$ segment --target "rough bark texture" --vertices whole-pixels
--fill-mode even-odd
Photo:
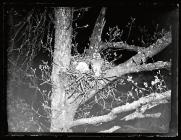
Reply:
[[[76,120],[74,120],[74,116],[79,105],[83,104],[95,95],[99,89],[103,88],[107,84],[106,82],[100,86],[98,90],[93,88],[88,91],[85,95],[75,92],[75,96],[71,96],[70,98],[66,97],[66,88],[69,84],[66,74],[68,69],[70,65],[71,55],[71,47],[72,27],[71,23],[72,19],[72,13],[70,8],[59,8],[55,10],[56,23],[55,24],[55,44],[53,60],[52,77],[52,83],[53,85],[52,90],[51,107],[52,111],[51,122],[51,132],[70,132],[72,127],[79,125],[88,124],[96,124],[102,122],[108,122],[114,120],[117,116],[120,113],[136,109],[144,104],[157,101],[161,101],[166,99],[170,99],[171,95],[171,91],[169,90],[161,94],[153,93],[148,96],[141,98],[135,102],[114,108],[106,115],[88,118],[84,118]],[[171,67],[171,63],[169,62],[158,61],[154,63],[146,63],[147,59],[152,57],[160,52],[167,46],[172,42],[171,32],[167,32],[161,39],[159,39],[153,44],[146,48],[144,48],[132,45],[129,45],[123,42],[105,43],[101,41],[102,30],[103,30],[105,23],[105,19],[104,19],[106,8],[102,8],[99,16],[95,24],[90,40],[90,48],[88,61],[90,62],[96,78],[103,77],[112,80],[123,75],[128,73],[132,73],[144,71],[150,71],[158,69],[169,68]],[[100,50],[110,46],[127,49],[133,50],[137,52],[137,54],[125,62],[117,66],[110,66],[112,67],[104,72],[100,69],[104,67],[104,60],[100,56]],[[110,132],[115,131],[119,127],[114,127],[113,129],[107,130]],[[139,114],[135,117],[145,117],[141,114]],[[78,64],[85,64],[85,62],[81,62]],[[160,115],[156,113],[156,117]],[[76,68],[81,71],[81,68]],[[85,70],[89,72],[89,69]]]
[[[167,99],[170,100],[171,96],[171,92],[170,90],[166,92],[161,94],[153,93],[145,97],[140,98],[138,101],[134,101],[134,102],[130,104],[128,103],[125,105],[117,107],[113,109],[112,110],[111,112],[107,114],[102,116],[98,116],[90,118],[85,118],[74,121],[75,122],[71,125],[74,126],[85,124],[95,124],[104,122],[108,122],[114,120],[117,116],[119,114],[123,112],[126,112],[134,110],[139,107],[145,104],[151,103],[152,102],[159,101]]]
[[[69,82],[64,79],[64,74],[69,66],[71,54],[70,55],[71,47],[71,39],[72,31],[71,22],[72,16],[71,9],[69,8],[59,8],[55,10],[56,25],[55,26],[55,44],[53,60],[52,77],[53,86],[52,91],[51,106],[52,110],[51,123],[51,127],[50,131],[53,132],[59,132],[64,131],[64,132],[68,131],[69,127],[68,126],[69,122],[73,119],[72,112],[71,113],[72,108],[66,105],[66,94],[64,88],[64,86]]]

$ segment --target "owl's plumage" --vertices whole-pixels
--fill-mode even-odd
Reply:
[[[103,64],[104,61],[101,59],[93,59],[91,62],[92,68],[94,73],[96,77],[99,77],[100,76],[102,72],[101,68]]]
[[[90,70],[88,64],[85,62],[79,62],[77,66],[76,65],[76,70],[77,70],[82,73],[85,73],[89,71]]]

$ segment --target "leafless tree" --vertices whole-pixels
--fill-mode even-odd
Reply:
[[[108,122],[118,118],[120,114],[127,112],[126,116],[119,118],[120,121],[127,121],[139,118],[159,118],[161,113],[146,114],[146,111],[161,104],[170,102],[171,94],[171,90],[167,88],[164,79],[160,78],[160,71],[158,71],[150,85],[146,82],[143,83],[144,87],[139,87],[132,77],[133,76],[124,77],[124,75],[132,73],[139,73],[145,71],[150,71],[164,69],[169,69],[171,66],[171,62],[165,61],[160,61],[147,63],[147,60],[164,50],[172,41],[172,36],[171,31],[165,31],[161,33],[160,37],[155,40],[155,42],[146,47],[142,47],[134,45],[130,45],[126,42],[121,41],[117,42],[115,38],[119,37],[121,33],[118,27],[110,28],[109,36],[110,38],[107,42],[103,41],[101,37],[106,21],[105,17],[106,13],[106,7],[102,8],[94,26],[89,42],[89,48],[84,50],[83,54],[78,53],[72,56],[71,52],[72,48],[77,52],[77,43],[73,41],[75,34],[72,24],[78,19],[73,18],[73,14],[76,12],[80,13],[88,10],[89,8],[78,9],[65,7],[60,7],[58,8],[54,8],[54,16],[47,13],[46,9],[40,14],[33,14],[33,9],[22,23],[20,27],[17,23],[17,28],[11,38],[8,50],[8,55],[9,65],[14,66],[14,69],[10,71],[12,77],[24,82],[28,82],[30,87],[35,89],[42,95],[43,99],[42,105],[46,111],[51,125],[50,132],[73,132],[72,128],[81,125],[95,125]],[[103,53],[109,48],[113,48],[134,51],[137,53],[126,61],[120,64],[115,66],[112,61],[107,61],[104,56],[108,55]],[[37,69],[32,67],[32,61],[41,49],[43,49],[49,53],[52,60],[52,64],[42,60],[42,64],[38,66],[42,77],[40,79],[36,74]],[[93,107],[94,104],[99,104],[102,108],[102,110],[107,110],[107,112],[96,116],[90,115],[90,111]],[[116,90],[119,85],[125,86],[123,85],[130,84],[135,88],[131,88],[123,97],[115,92],[122,92]],[[122,127],[120,126],[110,126],[110,128],[100,132],[113,132]],[[23,34],[19,40],[21,40],[21,44],[15,46],[13,41],[17,40],[17,34],[21,33],[23,29]],[[47,85],[53,88],[49,91],[42,91],[39,85]],[[37,78],[42,81],[38,86],[36,82]],[[45,24],[47,19],[44,17],[48,17],[50,21],[49,24]],[[127,102],[129,98],[135,99],[131,102]],[[75,28],[86,28],[87,24],[84,26]],[[156,86],[156,91],[151,88]],[[55,29],[51,29],[51,23]],[[150,94],[143,94],[146,92]]]

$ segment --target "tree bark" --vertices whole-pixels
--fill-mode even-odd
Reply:
[[[69,123],[73,120],[74,114],[73,107],[67,105],[66,100],[66,93],[64,87],[69,83],[66,80],[65,74],[67,70],[69,67],[71,55],[71,43],[72,27],[71,23],[72,19],[72,13],[70,8],[66,8],[62,7],[63,8],[59,8],[55,9],[55,20],[56,18],[55,25],[55,42],[53,60],[52,73],[51,78],[53,86],[52,86],[51,107],[51,125],[50,132],[65,132],[70,131],[69,128]]]
[[[168,91],[167,91],[163,93],[151,93],[150,95],[143,97],[138,100],[133,102],[134,103],[128,103],[124,105],[120,106],[117,107],[112,109],[111,112],[105,115],[99,116],[88,118],[84,118],[76,120],[73,122],[72,126],[75,126],[87,124],[97,124],[99,123],[108,122],[113,120],[118,117],[116,116],[121,113],[126,112],[132,111],[146,104],[152,103],[157,101],[162,102],[162,100],[170,100],[171,98],[171,90],[170,90]]]
[[[74,120],[74,116],[79,105],[83,104],[97,93],[97,90],[91,89],[88,94],[84,95],[80,95],[80,93],[75,93],[78,98],[71,96],[71,98],[66,97],[66,88],[69,84],[66,74],[70,64],[71,56],[71,52],[72,24],[71,26],[72,18],[72,12],[70,8],[57,8],[55,11],[55,19],[56,17],[55,26],[55,43],[53,59],[52,72],[51,78],[52,82],[51,112],[52,113],[51,120],[51,125],[50,132],[70,132],[72,127],[85,124],[95,124],[104,122],[108,122],[114,120],[120,113],[134,110],[144,104],[158,100],[165,100],[165,98],[170,99],[171,95],[171,91],[169,90],[162,94],[153,93],[146,97],[141,98],[135,102],[114,108],[111,112],[106,115],[88,118],[84,118],[76,120]],[[138,52],[137,54],[125,62],[117,66],[111,68],[105,71],[103,77],[108,79],[111,77],[119,77],[125,74],[129,73],[145,71],[149,71],[159,69],[171,67],[171,62],[166,62],[158,61],[154,63],[145,63],[147,59],[152,57],[161,51],[167,46],[171,43],[171,33],[167,32],[162,38],[157,40],[157,42],[146,48],[131,46],[130,49]],[[102,58],[98,57],[100,55],[99,51],[104,47],[109,46],[116,46],[116,47],[128,49],[130,45],[118,42],[119,43],[106,43],[106,44],[101,41],[101,36],[105,21],[104,17],[106,8],[102,8],[99,16],[96,22],[92,35],[90,39],[90,50],[89,55],[92,56],[90,60],[93,68],[94,73],[97,77],[101,77],[94,71],[94,65],[98,66],[102,67],[103,63]],[[116,128],[108,130],[113,132]],[[99,88],[104,88],[105,83]],[[99,54],[97,57],[94,57],[94,54]],[[100,63],[100,66],[95,64]],[[156,98],[151,98],[154,96]],[[95,67],[96,68],[100,67]]]

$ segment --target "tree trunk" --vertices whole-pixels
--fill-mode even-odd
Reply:
[[[70,131],[69,129],[69,125],[73,120],[74,115],[74,111],[72,106],[67,105],[66,100],[66,95],[64,87],[67,85],[68,81],[66,81],[65,73],[66,71],[69,67],[71,55],[71,45],[72,25],[71,27],[72,15],[71,8],[67,8],[61,7],[63,8],[57,8],[55,11],[55,20],[56,18],[55,25],[55,44],[54,49],[52,73],[51,77],[53,85],[52,89],[51,106],[52,111],[50,132],[66,132]]]
[[[66,97],[66,86],[70,83],[66,75],[67,71],[69,68],[71,57],[71,53],[72,25],[71,25],[73,17],[72,16],[72,10],[69,8],[57,8],[55,11],[55,42],[53,58],[52,73],[51,77],[52,83],[51,111],[51,125],[50,132],[70,132],[72,127],[85,124],[95,124],[114,120],[119,113],[127,111],[134,110],[139,107],[141,107],[149,101],[154,101],[152,96],[148,96],[144,98],[140,98],[139,100],[132,103],[124,106],[117,107],[113,108],[111,112],[106,115],[99,116],[95,117],[78,119],[79,120],[74,120],[74,116],[79,105],[84,103],[96,94],[97,89],[93,89],[85,96],[81,95],[81,93],[75,93],[74,98],[72,95],[70,98]],[[138,53],[125,62],[115,67],[111,67],[111,68],[105,71],[103,77],[106,78],[115,77],[119,77],[125,74],[130,73],[144,71],[149,71],[157,69],[166,68],[171,66],[171,62],[166,62],[158,61],[154,63],[145,63],[147,59],[152,57],[161,51],[167,46],[171,43],[171,33],[167,32],[162,38],[157,40],[154,44],[146,48],[142,48],[138,47],[134,48]],[[99,52],[101,48],[100,44],[104,45],[101,41],[102,30],[105,24],[104,16],[105,14],[105,8],[103,8],[96,22],[92,36],[90,40],[90,54],[91,58],[89,58],[92,66],[95,77],[100,77],[101,72],[101,67],[103,67],[102,58],[93,56],[100,56]],[[170,99],[171,95],[171,90],[165,92],[164,95],[167,93],[166,97]],[[162,100],[166,96],[160,96],[160,94],[155,94],[159,96],[155,100]],[[114,127],[108,130],[109,132],[118,129],[118,127]],[[143,117],[144,115],[136,112],[138,116],[134,117]],[[128,47],[129,46],[124,44],[120,46]],[[130,119],[130,116],[126,117],[123,119]],[[105,82],[101,87],[105,86]],[[76,97],[79,97],[78,100]],[[133,47],[130,48],[133,49]]]

